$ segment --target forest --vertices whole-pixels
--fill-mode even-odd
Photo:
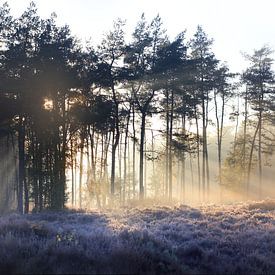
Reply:
[[[129,34],[126,20],[114,18],[112,29],[103,34],[100,44],[93,43],[93,32],[90,40],[84,41],[74,35],[69,25],[60,25],[56,13],[42,19],[36,4],[32,1],[18,17],[13,14],[8,3],[0,4],[0,274],[252,274],[275,274],[275,189],[274,185],[275,113],[275,90],[274,51],[267,45],[242,53],[243,71],[232,71],[224,60],[220,60],[214,52],[215,41],[200,24],[190,36],[187,28],[171,39],[159,14],[149,20],[143,12]]]
[[[1,6],[0,37],[1,44],[0,67],[0,113],[1,157],[0,166],[1,176],[0,211],[17,210],[21,213],[38,212],[44,209],[89,208],[122,205],[147,199],[160,201],[201,202],[220,201],[230,199],[226,194],[233,194],[240,199],[261,199],[272,194],[272,186],[268,180],[272,178],[272,160],[275,141],[274,136],[275,94],[272,50],[266,45],[250,54],[242,54],[248,68],[242,72],[231,72],[226,63],[218,60],[212,50],[213,41],[199,25],[191,40],[186,39],[184,30],[173,39],[168,38],[160,16],[148,21],[143,13],[132,33],[130,41],[126,41],[124,28],[126,23],[120,19],[115,20],[112,29],[104,34],[100,45],[92,45],[89,41],[84,43],[72,35],[69,26],[57,26],[55,14],[44,20],[38,15],[35,3],[31,3],[22,15],[16,18],[11,15],[8,3]]]

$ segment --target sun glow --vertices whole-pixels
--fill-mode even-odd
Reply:
[[[44,102],[43,107],[45,110],[49,110],[49,111],[53,109],[53,100],[52,100],[48,98],[44,98]]]

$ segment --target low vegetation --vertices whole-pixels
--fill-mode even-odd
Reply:
[[[194,208],[185,205],[126,208],[113,210],[95,211],[90,212],[78,211],[46,212],[24,215],[12,214],[4,216],[0,219],[0,274],[17,273],[97,273],[132,273],[151,272],[155,274],[167,273],[192,274],[275,274],[275,200],[268,200],[258,202],[226,205],[207,205]]]

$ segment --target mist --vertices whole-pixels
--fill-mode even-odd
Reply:
[[[160,15],[148,19],[143,12],[130,32],[126,31],[127,21],[116,18],[112,28],[103,35],[100,43],[84,42],[72,35],[70,25],[59,26],[56,14],[41,19],[36,3],[32,2],[20,16],[12,15],[8,2],[0,6],[0,273],[7,274],[84,274],[274,274],[275,191],[274,185],[275,147],[275,90],[274,51],[266,45],[244,53],[241,61],[244,71],[235,72],[216,54],[214,38],[199,24],[190,38],[185,29],[171,38]]]

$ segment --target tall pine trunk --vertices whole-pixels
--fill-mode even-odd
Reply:
[[[263,88],[261,88],[261,93],[259,101],[259,123],[258,140],[258,152],[259,170],[259,199],[261,199],[262,195],[262,117],[263,109],[262,111],[263,105],[262,107],[263,99]]]
[[[172,147],[173,129],[173,125],[174,107],[174,93],[175,92],[171,91],[171,107],[170,118],[169,135],[169,199],[171,202],[173,194],[172,186],[173,164],[172,166],[173,162]]]
[[[73,141],[71,137],[70,151],[71,161],[71,180],[72,178],[71,183],[71,205],[74,206],[75,189],[74,172],[74,160],[73,145]]]
[[[205,108],[205,101],[203,98],[202,105],[202,113],[203,131],[203,152],[202,169],[202,181],[203,197],[203,201],[205,201],[206,189],[206,142],[207,144],[206,137],[206,125]]]
[[[199,131],[198,116],[196,106],[195,107],[195,113],[196,131],[196,147],[197,159],[197,163],[198,181],[198,189],[199,201],[201,198],[201,174],[200,157],[200,136]]]
[[[139,173],[139,181],[140,197],[141,201],[144,197],[144,150],[145,132],[145,126],[146,114],[147,113],[143,112],[141,114],[141,124],[140,143],[140,154]]]
[[[115,95],[114,94],[115,101],[115,127],[113,131],[112,153],[111,160],[112,158],[111,169],[111,199],[115,198],[114,197],[115,191],[115,177],[116,159],[116,152],[118,145],[120,137],[119,122],[119,109],[118,103],[116,100],[116,99]],[[113,90],[113,95],[114,93],[115,94],[114,87]]]
[[[80,158],[79,175],[79,208],[82,208],[82,187],[83,171],[83,163],[84,147],[84,137],[81,137],[80,152]]]
[[[248,188],[249,190],[250,181],[252,166],[253,158],[253,154],[255,146],[257,134],[259,130],[260,122],[260,121],[259,119],[256,127],[256,130],[255,130],[252,142],[250,152],[248,165],[248,169],[247,174],[248,172],[247,179]]]
[[[123,205],[125,202],[126,191],[127,179],[127,151],[128,133],[129,123],[130,119],[131,109],[130,107],[127,117],[125,133],[124,146],[124,157],[123,155],[124,161],[124,165],[123,170],[124,168],[123,175]],[[129,159],[129,154],[128,157]]]
[[[169,114],[169,95],[167,90],[166,93],[166,139],[165,156],[165,194],[168,199],[169,196],[169,119],[170,121]]]
[[[19,118],[18,143],[19,155],[19,167],[18,186],[18,209],[19,213],[23,214],[24,213],[23,204],[23,193],[25,182],[25,130],[24,119],[21,115]]]
[[[136,160],[136,137],[135,120],[135,109],[133,104],[132,118],[132,122],[133,138],[132,148],[133,152],[133,161],[132,166],[133,164],[133,169],[132,174],[133,172],[132,179],[133,195],[133,199],[135,199],[135,194],[136,178],[135,173],[136,164],[135,166]]]
[[[243,164],[242,168],[243,172],[243,180],[245,187],[245,191],[246,197],[248,197],[249,189],[249,184],[247,176],[248,174],[247,168],[246,153],[247,132],[248,113],[248,87],[246,87],[245,96],[245,102],[244,119],[243,138],[242,155],[243,159],[242,164]]]

